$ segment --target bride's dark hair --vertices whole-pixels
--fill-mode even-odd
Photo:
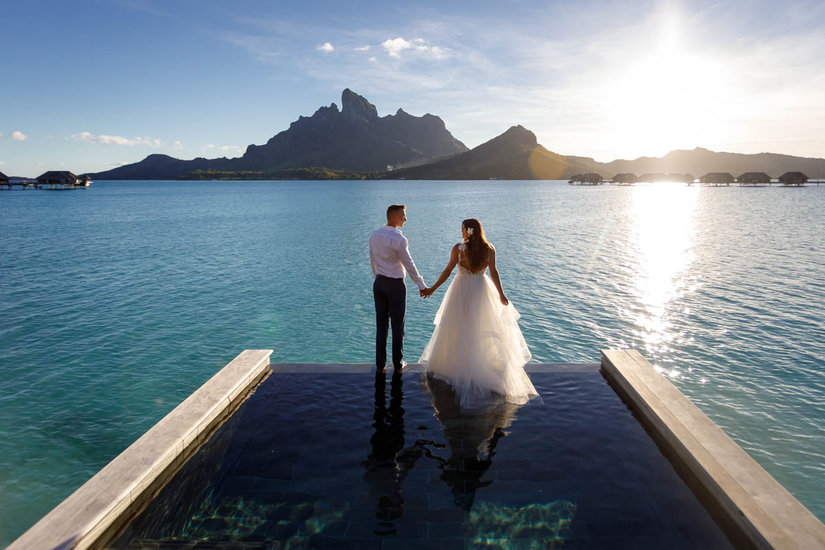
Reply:
[[[465,252],[466,257],[471,271],[476,271],[487,263],[492,247],[486,239],[480,221],[474,218],[463,220],[462,225],[469,234],[466,242],[467,246]]]

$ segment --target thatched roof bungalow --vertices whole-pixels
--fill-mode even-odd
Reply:
[[[735,181],[735,179],[730,173],[724,172],[712,172],[704,175],[699,178],[700,183],[710,185],[729,185]]]
[[[69,171],[49,171],[36,178],[39,185],[77,185],[81,182],[78,176]]]
[[[593,185],[598,185],[602,183],[604,179],[600,174],[594,173],[588,173],[584,174],[577,174],[571,177],[568,184]]]
[[[787,186],[795,185],[800,186],[804,185],[808,181],[808,177],[804,173],[800,172],[787,172],[778,178],[778,179],[781,184]]]
[[[758,185],[769,184],[771,183],[771,179],[769,175],[763,172],[746,172],[737,177],[736,180],[740,185]]]
[[[613,176],[612,181],[617,184],[628,185],[636,183],[638,181],[638,177],[634,174],[630,173],[620,173]]]
[[[771,179],[769,175],[763,172],[747,172],[742,174],[736,178],[737,182],[742,183],[770,183]]]

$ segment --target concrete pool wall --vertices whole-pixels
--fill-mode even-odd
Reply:
[[[258,384],[270,373],[269,366],[272,350],[245,350],[83,485],[9,546],[7,550],[80,549],[104,547],[113,536],[140,511],[223,422],[235,411]]]
[[[820,521],[702,412],[666,378],[658,373],[637,350],[602,350],[602,373],[637,414],[665,454],[738,547],[789,549],[825,549],[825,525]]]

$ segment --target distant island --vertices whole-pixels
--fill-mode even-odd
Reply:
[[[434,115],[413,116],[400,109],[393,115],[379,117],[375,105],[349,89],[344,89],[340,111],[335,103],[318,109],[310,118],[302,116],[263,145],[249,145],[242,157],[183,160],[156,153],[139,162],[102,172],[83,174],[94,179],[111,180],[178,180],[367,179],[408,179],[457,180],[480,179],[519,180],[565,180],[581,174],[598,174],[607,179],[617,176],[656,174],[763,173],[775,178],[789,172],[803,172],[810,178],[825,179],[825,160],[770,153],[748,154],[716,152],[701,148],[673,151],[660,158],[646,157],[602,163],[588,157],[559,155],[538,144],[534,133],[518,124],[502,134],[470,150],[450,133],[442,119]]]

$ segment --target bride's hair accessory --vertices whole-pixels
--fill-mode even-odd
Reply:
[[[465,231],[467,232],[468,236],[472,236],[473,235],[474,229],[471,227],[465,227]]]

